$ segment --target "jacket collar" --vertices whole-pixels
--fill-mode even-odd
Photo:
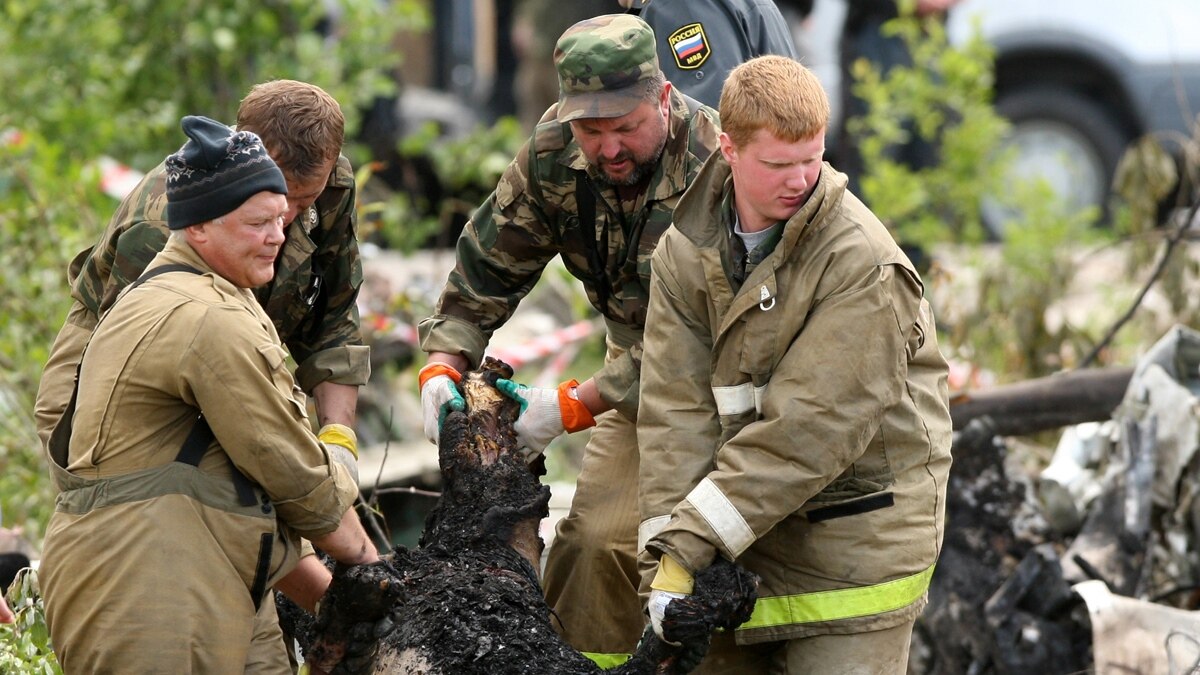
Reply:
[[[732,197],[733,183],[729,165],[719,151],[713,153],[705,163],[692,185],[678,203],[674,216],[675,225],[698,247],[715,248],[724,252],[728,245],[729,223],[723,221],[723,203]],[[824,226],[829,220],[829,216],[839,205],[846,189],[847,178],[826,162],[823,166],[813,193],[801,208],[786,223],[773,260],[784,260],[800,240]]]
[[[231,294],[252,293],[252,289],[241,289],[219,274],[184,240],[169,236],[166,244],[146,268],[148,270],[167,264],[181,264],[190,266],[213,278],[215,287],[224,293]]]

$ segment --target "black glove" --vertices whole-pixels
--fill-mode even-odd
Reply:
[[[372,672],[379,641],[396,627],[389,612],[399,598],[400,588],[399,579],[387,556],[378,562],[362,565],[349,566],[339,563],[334,567],[332,583],[321,601],[315,627],[316,639],[306,658],[316,668],[334,675],[355,675]]]

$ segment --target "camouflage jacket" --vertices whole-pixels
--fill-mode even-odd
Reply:
[[[602,183],[573,138],[569,125],[556,122],[552,108],[499,180],[497,188],[474,214],[457,243],[457,262],[442,293],[434,315],[419,323],[422,350],[463,354],[476,367],[492,334],[508,320],[554,255],[561,255],[567,269],[582,282],[591,304],[608,320],[609,338],[627,353],[605,365],[594,377],[602,398],[631,419],[636,415],[641,340],[648,297],[651,255],[660,235],[670,226],[674,206],[707,157],[718,147],[719,124],[716,111],[699,105],[672,89],[668,136],[661,161],[632,210],[623,213],[615,190]],[[578,190],[586,190],[590,198],[577,199]]]
[[[274,280],[254,292],[298,365],[296,379],[306,392],[325,381],[349,385],[365,384],[369,375],[369,348],[362,343],[356,300],[363,276],[356,231],[354,174],[347,158],[340,157],[324,191],[286,230],[286,240],[278,258]],[[138,277],[167,241],[165,170],[162,163],[149,172],[121,204],[97,244],[79,254],[71,264],[72,297],[87,309],[92,322],[113,303],[119,292]]]

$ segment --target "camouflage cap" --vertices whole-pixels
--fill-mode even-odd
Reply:
[[[643,99],[645,93],[644,84],[660,71],[652,28],[644,21],[632,14],[611,14],[584,20],[568,28],[558,40],[553,56],[559,79],[560,92],[557,118],[560,123],[582,118],[614,118],[630,113]]]

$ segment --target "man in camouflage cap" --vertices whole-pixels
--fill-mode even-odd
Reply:
[[[349,161],[340,154],[344,133],[344,119],[338,103],[318,86],[291,80],[276,80],[256,85],[240,103],[237,128],[259,135],[288,182],[286,240],[276,262],[274,279],[254,292],[298,366],[295,376],[298,384],[315,398],[322,439],[356,450],[354,427],[358,388],[369,379],[369,348],[362,343],[356,301],[362,277],[356,230],[354,175]],[[35,409],[39,435],[45,444],[69,400],[78,361],[98,319],[127,285],[136,279],[167,242],[165,166],[161,164],[150,171],[120,205],[97,243],[76,256],[69,269],[74,302],[55,342],[41,379]]]
[[[443,410],[462,404],[454,385],[462,370],[479,365],[492,333],[506,322],[556,254],[583,284],[592,306],[604,316],[608,330],[605,365],[582,384],[572,379],[556,388],[528,388],[502,379],[500,386],[526,403],[516,425],[519,440],[535,458],[560,434],[592,428],[570,513],[559,524],[547,563],[544,587],[565,639],[603,665],[620,662],[636,645],[645,622],[638,593],[637,544],[637,491],[638,451],[635,428],[642,338],[650,277],[650,257],[658,239],[671,223],[673,208],[704,160],[718,147],[717,112],[675,91],[659,71],[652,30],[639,17],[619,14],[587,19],[572,26],[559,39],[554,53],[561,98],[547,113],[462,233],[457,245],[457,261],[432,316],[419,323],[421,346],[430,356],[419,376],[427,437],[436,444]]]

